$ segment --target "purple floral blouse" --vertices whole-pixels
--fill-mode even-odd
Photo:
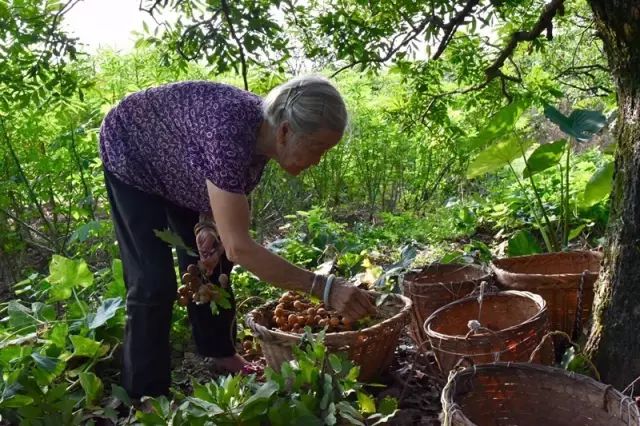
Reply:
[[[170,84],[142,91],[129,95],[107,114],[100,129],[100,155],[105,168],[122,181],[143,191],[159,195],[178,205],[200,212],[210,212],[210,205],[206,187],[206,178],[222,189],[230,192],[248,194],[259,182],[268,158],[256,153],[257,131],[262,121],[261,98],[243,90],[227,85],[203,81],[191,81]]]

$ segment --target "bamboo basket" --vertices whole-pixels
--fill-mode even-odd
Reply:
[[[579,425],[584,426],[640,426],[640,413],[634,401],[612,387],[585,376],[560,369],[546,366],[523,363],[500,363],[480,365],[455,372],[451,374],[441,396],[443,411],[442,424],[446,426],[483,426],[487,425],[552,426]]]
[[[513,291],[506,291],[497,293],[483,295],[481,304],[478,297],[469,297],[459,300],[437,310],[425,321],[424,328],[441,372],[446,374],[464,360],[477,364],[499,361],[527,361],[534,350],[549,330],[548,313],[545,302],[540,296],[529,292]],[[536,354],[535,362],[551,362],[550,355],[545,352],[541,355]],[[482,327],[473,332],[470,326],[472,320],[477,320]]]
[[[390,365],[401,333],[409,318],[409,312],[411,308],[411,300],[401,295],[390,295],[378,309],[381,314],[387,318],[372,326],[359,330],[334,333],[327,333],[324,340],[327,349],[332,352],[342,351],[347,353],[349,358],[356,364],[360,366],[359,380],[367,382],[374,379],[386,368]],[[282,363],[293,359],[292,347],[300,343],[303,335],[272,329],[274,325],[272,321],[273,311],[278,302],[272,302],[251,311],[246,317],[246,323],[253,331],[261,345],[267,364],[273,368],[279,369]]]
[[[426,319],[434,312],[441,307],[467,296],[477,289],[482,281],[489,281],[490,274],[479,266],[458,264],[443,264],[435,263],[425,267],[419,271],[414,271],[405,275],[403,282],[403,294],[411,299],[413,303],[411,311],[411,337],[422,350],[429,350],[429,342],[423,327]]]
[[[599,273],[602,254],[594,251],[577,251],[562,253],[553,253],[500,259],[493,262],[493,267],[498,283],[507,289],[528,291],[540,294],[546,301],[549,309],[551,329],[564,331],[576,339],[581,332],[582,327],[589,319],[594,296],[593,287]],[[575,312],[582,312],[579,317]]]

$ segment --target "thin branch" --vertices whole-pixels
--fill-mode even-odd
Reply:
[[[546,4],[538,20],[534,26],[530,31],[520,31],[513,33],[509,42],[492,65],[485,70],[486,77],[490,80],[498,76],[498,72],[503,65],[507,58],[511,56],[519,43],[525,41],[533,41],[546,29],[552,25],[552,21],[556,14],[563,11],[564,5],[564,0],[552,0],[550,3]]]
[[[442,54],[453,37],[458,27],[464,23],[464,19],[472,12],[474,7],[479,3],[479,0],[469,0],[462,10],[459,11],[447,24],[442,27],[445,31],[445,33],[439,46],[438,49],[432,58],[433,60],[437,60]]]
[[[240,55],[242,74],[244,85],[245,90],[249,90],[247,75],[247,64],[245,56],[243,44],[236,33],[231,19],[230,12],[228,4],[226,0],[221,0],[221,6],[224,14],[231,34],[233,38],[236,42],[238,46]]]

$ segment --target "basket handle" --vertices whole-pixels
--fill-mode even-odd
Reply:
[[[548,339],[554,336],[561,336],[566,338],[566,339],[575,349],[580,350],[580,346],[574,342],[568,334],[562,331],[557,330],[555,331],[551,331],[545,334],[538,345],[534,349],[531,353],[528,362],[533,364],[533,361],[540,351],[547,340]]]

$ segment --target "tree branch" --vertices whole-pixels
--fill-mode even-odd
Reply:
[[[433,60],[437,60],[442,54],[448,45],[450,41],[455,33],[458,27],[464,23],[464,19],[472,12],[474,7],[479,3],[479,0],[469,0],[462,10],[457,13],[451,20],[451,21],[441,27],[445,30],[445,33],[438,48],[438,49],[432,58]]]
[[[538,37],[544,30],[552,27],[552,21],[557,13],[562,13],[564,8],[564,0],[552,0],[550,3],[546,4],[541,15],[533,28],[529,31],[520,31],[513,33],[509,42],[496,59],[493,64],[488,67],[485,71],[488,81],[498,76],[498,72],[503,65],[507,58],[511,56],[519,43],[525,41],[532,41]]]

